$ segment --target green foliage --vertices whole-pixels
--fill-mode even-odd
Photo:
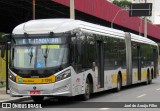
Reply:
[[[125,8],[130,6],[128,5],[132,3],[131,2],[126,0],[120,0],[122,1],[114,0],[113,3],[114,4],[120,7]]]
[[[0,82],[0,88],[6,87],[6,82]]]
[[[151,20],[147,18],[147,22],[153,23],[152,22]]]

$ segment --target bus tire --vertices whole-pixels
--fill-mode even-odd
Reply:
[[[91,84],[88,78],[86,79],[85,88],[85,94],[81,95],[81,100],[84,101],[88,100],[90,98],[91,90]]]
[[[147,83],[151,84],[152,82],[152,75],[150,75],[149,78],[149,82]]]
[[[149,83],[149,77],[150,79],[149,75],[150,77],[149,71],[148,69],[147,74],[147,79],[145,83],[147,86]]]
[[[32,100],[35,102],[42,102],[44,98],[44,96],[31,96]]]
[[[119,92],[121,90],[122,86],[122,80],[120,75],[118,73],[117,84],[116,92]]]

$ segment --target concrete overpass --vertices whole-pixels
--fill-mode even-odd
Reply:
[[[75,0],[75,4],[76,14],[75,12],[76,17],[74,18],[78,19],[109,27],[111,26],[111,22],[115,16],[118,11],[122,9],[121,8],[104,0]],[[32,19],[32,0],[1,0],[0,3],[0,31],[3,32],[11,33],[12,29],[17,25],[21,23]],[[36,0],[36,19],[53,18],[69,18],[69,0]],[[139,32],[143,35],[144,29],[143,27],[144,21],[137,17],[129,17],[127,11],[121,11],[117,16],[114,22],[114,28],[130,32],[137,34],[139,34]],[[157,41],[155,42],[160,42],[160,28],[157,26],[155,26],[150,23],[148,23],[148,37],[151,39]]]

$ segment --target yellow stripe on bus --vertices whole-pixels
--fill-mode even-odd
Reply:
[[[23,78],[19,76],[16,77],[16,83],[23,84],[41,84],[54,83],[55,81],[55,77],[53,74],[52,76],[44,78]]]
[[[135,72],[135,76],[137,77],[135,77],[137,81],[138,79],[138,72]]]
[[[123,82],[126,81],[126,73],[122,73],[122,80]]]
[[[142,79],[146,79],[147,77],[147,70],[143,70],[145,71],[142,71],[141,77]],[[138,72],[136,72],[134,73],[136,80],[138,80]]]
[[[112,78],[112,83],[115,84],[117,83],[117,75],[119,74],[114,74]],[[123,82],[126,81],[126,73],[122,73],[122,80]]]
[[[144,70],[142,73],[142,79],[148,78],[147,77],[147,70]]]
[[[112,83],[114,83],[112,84],[117,83],[117,74],[113,74],[112,79]]]

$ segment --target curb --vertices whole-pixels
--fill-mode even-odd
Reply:
[[[7,103],[16,102],[20,102],[26,100],[32,100],[31,97],[19,97],[21,98],[17,98],[9,100],[0,101],[0,105],[2,103]]]

